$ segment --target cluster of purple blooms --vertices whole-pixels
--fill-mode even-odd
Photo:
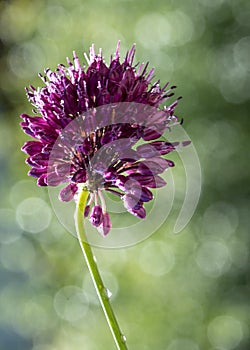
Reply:
[[[100,51],[97,55],[93,45],[90,50],[90,56],[86,58],[88,66],[84,68],[74,52],[74,64],[68,59],[68,67],[60,64],[54,72],[48,69],[42,78],[46,86],[37,89],[31,86],[27,89],[27,96],[35,108],[34,113],[38,113],[42,116],[30,116],[23,113],[21,125],[25,133],[36,140],[26,142],[21,149],[29,155],[26,162],[32,167],[28,175],[36,177],[39,186],[56,186],[64,183],[68,184],[60,191],[60,200],[71,201],[85,186],[89,192],[88,202],[84,214],[104,237],[110,231],[111,223],[103,195],[103,190],[111,192],[122,199],[125,207],[129,212],[139,218],[145,218],[146,214],[144,203],[153,200],[153,195],[150,189],[165,186],[165,181],[158,175],[175,164],[162,156],[176,149],[178,142],[170,143],[159,139],[166,129],[178,122],[174,112],[179,99],[161,109],[158,107],[173,95],[174,86],[168,87],[168,83],[161,88],[158,81],[151,83],[155,69],[148,70],[148,64],[133,65],[135,46],[127,53],[125,59],[121,63],[118,44],[115,55],[107,66]]]

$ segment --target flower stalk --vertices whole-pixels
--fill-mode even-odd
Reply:
[[[84,216],[84,209],[85,209],[89,193],[87,190],[83,189],[79,194],[75,214],[75,224],[78,238],[83,254],[95,288],[104,313],[108,324],[115,342],[116,346],[118,350],[125,350],[127,349],[125,336],[122,333],[120,329],[114,313],[109,300],[109,294],[107,288],[105,287],[98,269],[91,247],[88,243],[84,228],[83,220]]]

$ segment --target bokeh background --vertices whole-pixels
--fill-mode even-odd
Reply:
[[[179,235],[173,235],[173,227],[180,209],[181,195],[176,187],[176,198],[171,214],[160,228],[148,239],[132,247],[117,250],[97,249],[95,251],[105,281],[112,294],[111,300],[131,350],[246,350],[250,349],[249,330],[250,309],[249,264],[249,163],[250,35],[250,2],[246,0],[177,0],[167,1],[97,0],[0,1],[0,149],[1,184],[0,235],[0,350],[97,350],[116,349],[97,300],[77,241],[58,221],[51,207],[46,190],[37,187],[34,179],[27,178],[28,167],[24,162],[26,156],[19,151],[26,137],[19,128],[19,113],[31,113],[32,108],[26,100],[24,87],[30,84],[42,86],[36,74],[48,66],[53,69],[75,50],[82,55],[94,41],[96,47],[102,47],[107,60],[114,51],[118,38],[122,43],[122,55],[135,41],[137,45],[136,61],[148,61],[156,68],[156,77],[178,86],[177,94],[184,97],[177,110],[179,116],[184,117],[184,126],[199,154],[203,178],[201,198],[196,212],[191,221]],[[178,166],[173,171],[177,186],[182,173],[178,156],[172,155]]]

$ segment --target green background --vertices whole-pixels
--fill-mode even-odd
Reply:
[[[8,350],[110,350],[115,347],[96,297],[77,241],[60,224],[51,208],[46,190],[37,187],[34,179],[27,177],[28,166],[24,163],[25,155],[19,150],[26,138],[19,126],[21,112],[31,114],[31,107],[26,99],[24,87],[29,85],[42,86],[37,74],[47,67],[54,69],[58,63],[66,63],[65,57],[72,57],[72,51],[76,50],[81,58],[93,41],[97,48],[102,47],[107,61],[120,38],[122,57],[135,41],[137,45],[136,61],[149,61],[156,69],[155,75],[164,83],[169,80],[178,86],[177,94],[184,97],[177,109],[178,115],[184,118],[184,126],[197,150],[202,168],[202,193],[198,207],[191,221],[179,235],[173,235],[173,229],[180,207],[180,195],[176,187],[177,197],[171,214],[163,225],[148,239],[132,247],[118,250],[96,249],[95,253],[106,284],[113,294],[111,300],[123,331],[126,335],[128,348],[133,350],[212,350],[249,349],[250,288],[249,281],[249,160],[250,36],[250,2],[246,0],[206,0],[144,1],[114,0],[84,1],[77,0],[27,1],[0,1],[0,158],[1,176],[0,244],[0,350]],[[178,164],[172,171],[178,182],[181,164],[176,155],[170,155]]]

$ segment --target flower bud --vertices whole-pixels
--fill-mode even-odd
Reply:
[[[102,209],[99,205],[95,205],[92,210],[90,216],[90,221],[92,225],[97,227],[102,223],[103,219],[103,214]]]

